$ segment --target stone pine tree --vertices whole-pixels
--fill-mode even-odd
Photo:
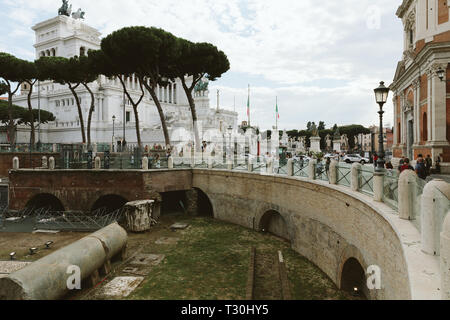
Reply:
[[[201,152],[201,144],[198,129],[198,120],[193,92],[197,84],[205,77],[209,80],[213,81],[220,77],[230,69],[230,64],[225,53],[219,50],[213,45],[209,43],[193,43],[183,39],[179,39],[180,56],[175,60],[171,67],[172,76],[180,79],[189,103],[192,117],[195,139],[195,143],[197,152]],[[188,83],[186,79],[190,77],[192,82]]]
[[[78,62],[78,58],[73,58],[69,59],[61,57],[42,57],[36,61],[36,65],[41,75],[41,77],[47,80],[51,80],[62,85],[67,85],[74,97],[77,108],[82,138],[82,143],[86,145],[86,136],[83,113],[79,97],[76,91],[82,84],[84,77],[83,70],[79,70],[80,66]]]
[[[39,110],[33,108],[31,112],[26,108],[21,107],[13,104],[11,109],[8,102],[0,100],[0,122],[6,124],[10,123],[10,110],[11,110],[12,117],[15,128],[18,125],[24,124],[30,126],[32,122],[38,122],[38,116]],[[44,110],[40,110],[40,122],[45,124],[56,119],[53,114]]]
[[[22,78],[23,61],[7,53],[0,52],[0,78],[4,80],[2,87],[4,91],[8,94],[8,107],[7,114],[8,112],[7,130],[7,134],[9,138],[10,143],[13,149],[15,148],[16,138],[16,127],[14,118],[13,113],[13,102],[12,104],[13,97],[17,92],[20,86],[21,76]]]
[[[95,61],[95,57],[85,56],[81,56],[79,57],[75,57],[70,60],[72,64],[73,64],[77,71],[76,76],[76,80],[80,82],[85,88],[89,93],[91,99],[90,106],[88,114],[87,131],[87,140],[88,146],[90,149],[92,143],[91,136],[91,131],[92,115],[95,109],[95,96],[92,90],[89,86],[89,84],[95,81],[99,76],[101,71],[97,66]]]
[[[147,58],[147,62],[143,66],[143,76],[149,81],[144,81],[143,83],[145,87],[149,92],[154,102],[159,114],[165,139],[166,146],[169,148],[170,144],[171,144],[164,113],[156,92],[158,85],[165,87],[169,84],[169,79],[174,80],[170,75],[169,70],[170,66],[176,61],[181,53],[179,49],[179,43],[176,37],[170,33],[161,29],[153,28],[149,28],[148,33],[154,36],[158,39],[160,44],[157,50],[156,61],[149,61]]]
[[[133,106],[136,119],[136,132],[140,146],[140,137],[138,115],[137,107],[142,100],[144,92],[144,87],[148,90],[154,102],[159,114],[165,139],[166,146],[170,146],[170,140],[164,114],[159,100],[156,94],[157,85],[167,85],[167,78],[164,73],[169,63],[173,60],[177,50],[175,49],[176,39],[173,35],[161,29],[138,26],[123,28],[112,33],[102,40],[101,49],[114,66],[114,72],[106,71],[107,73],[118,76],[122,84],[125,93]],[[133,99],[120,75],[128,76],[133,75],[138,79],[140,88],[143,94],[136,100]]]
[[[20,82],[28,84],[28,88],[27,101],[28,107],[30,120],[28,123],[31,129],[30,132],[30,140],[31,148],[34,149],[36,141],[35,140],[35,127],[34,123],[36,122],[34,118],[35,112],[34,114],[31,100],[33,92],[34,87],[37,81],[43,80],[40,75],[39,71],[35,63],[27,61],[22,62],[23,65]],[[39,117],[39,113],[37,116]]]

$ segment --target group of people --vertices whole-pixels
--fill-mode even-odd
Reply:
[[[400,163],[398,169],[400,173],[406,170],[411,170],[415,171],[419,178],[425,180],[426,180],[427,177],[431,175],[431,169],[433,165],[433,162],[431,157],[429,154],[425,159],[422,154],[419,154],[417,159],[415,168],[412,167],[408,158],[404,157],[400,160]]]

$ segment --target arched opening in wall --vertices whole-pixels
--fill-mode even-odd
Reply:
[[[174,191],[172,192],[167,192],[161,193],[162,200],[161,207],[161,216],[168,215],[180,215],[185,213],[187,209],[187,200],[185,191]]]
[[[423,129],[422,135],[422,139],[424,142],[428,141],[428,127],[427,114],[426,111],[423,115],[422,122],[422,131]]]
[[[107,195],[100,197],[94,204],[91,209],[91,213],[99,209],[105,209],[106,213],[110,213],[122,208],[128,201],[128,200],[121,196],[117,195]]]
[[[27,209],[28,208],[38,209],[47,208],[51,210],[49,211],[56,212],[62,212],[66,211],[62,203],[56,196],[49,194],[39,194],[35,196],[26,204]]]
[[[201,190],[200,189],[194,188],[195,192],[196,190],[198,195],[197,202],[198,212],[198,216],[215,218],[214,217],[214,212],[212,204],[208,196]]]
[[[262,232],[267,232],[281,238],[290,242],[291,241],[285,219],[282,217],[280,213],[274,210],[271,210],[266,212],[263,216],[260,221],[259,228]]]
[[[357,295],[363,298],[367,298],[368,294],[365,272],[363,268],[357,259],[353,258],[349,258],[343,266],[341,277],[341,290]]]

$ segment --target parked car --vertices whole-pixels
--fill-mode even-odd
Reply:
[[[359,155],[355,154],[352,154],[344,156],[343,161],[350,164],[351,163],[359,163],[363,164],[370,163],[370,160],[367,158],[362,157]]]

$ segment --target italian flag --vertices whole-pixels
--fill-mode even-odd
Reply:
[[[278,103],[276,100],[276,113],[277,119],[280,119],[280,116],[278,107]]]

